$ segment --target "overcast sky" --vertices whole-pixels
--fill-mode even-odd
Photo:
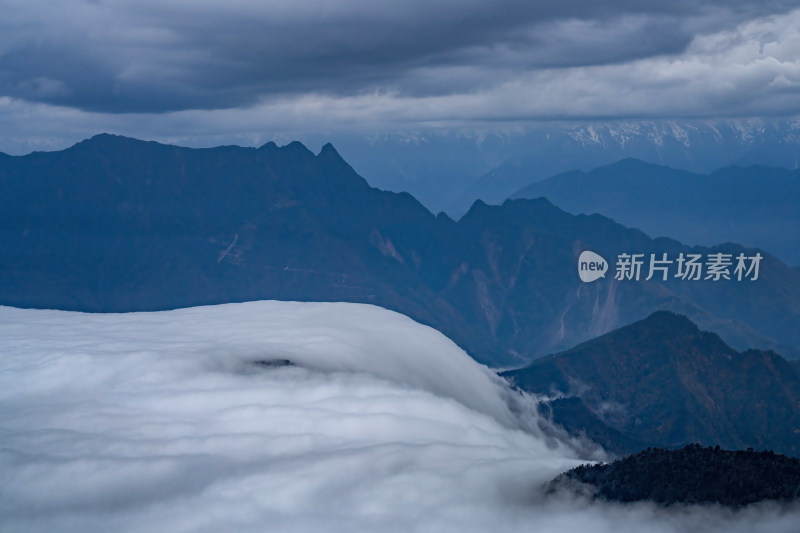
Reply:
[[[797,0],[735,1],[564,0],[557,2],[493,0],[414,0],[387,2],[372,0],[69,0],[0,0],[0,150],[11,152],[70,143],[103,130],[158,139],[208,136],[261,139],[264,135],[325,130],[380,131],[460,126],[500,127],[529,121],[780,116],[800,115],[800,10]]]

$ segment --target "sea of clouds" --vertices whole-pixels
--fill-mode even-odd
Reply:
[[[9,532],[360,531],[527,531],[547,532],[798,531],[800,512],[766,504],[736,513],[710,507],[660,509],[648,504],[625,506],[590,501],[578,496],[544,494],[540,487],[554,476],[582,462],[574,445],[555,440],[536,413],[534,400],[514,392],[490,370],[478,364],[443,335],[404,316],[369,305],[335,303],[253,302],[152,313],[92,314],[0,307],[0,531]],[[293,366],[266,366],[255,361],[290,360]]]

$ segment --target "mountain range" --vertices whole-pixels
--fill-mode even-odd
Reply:
[[[533,182],[576,169],[586,171],[627,158],[634,158],[651,163],[698,173],[709,173],[724,167],[762,165],[792,169],[800,167],[800,118],[786,119],[662,120],[621,120],[580,123],[555,122],[497,127],[471,125],[390,131],[266,132],[259,135],[199,136],[166,137],[162,141],[198,147],[213,147],[222,144],[261,145],[270,140],[282,146],[296,139],[317,151],[328,142],[334,144],[338,151],[371,186],[396,192],[408,192],[434,213],[444,211],[454,218],[462,217],[477,199],[498,205],[515,192]],[[8,138],[4,144],[8,153],[25,154],[33,150],[55,150],[64,147],[53,139],[36,139],[36,144]]]
[[[562,350],[664,309],[681,312],[706,329],[717,332],[736,349],[751,347],[774,349],[787,356],[800,355],[800,270],[788,267],[769,254],[731,244],[710,248],[687,247],[672,239],[655,239],[601,216],[570,215],[544,199],[506,201],[501,207],[478,202],[457,222],[443,214],[434,215],[408,194],[374,190],[328,144],[316,156],[297,141],[280,148],[272,142],[256,149],[227,146],[210,149],[191,149],[102,134],[63,151],[0,157],[0,276],[0,304],[99,312],[157,310],[197,305],[267,299],[372,303],[397,311],[442,331],[479,360],[496,366],[519,366],[536,357]],[[582,283],[577,272],[578,254],[588,249],[603,255],[613,265],[618,253],[667,254],[674,258],[681,253],[763,254],[758,281],[616,280],[610,275],[591,284]]]
[[[600,213],[626,225],[636,227],[653,236],[670,236],[688,244],[710,245],[730,241],[765,249],[789,264],[800,265],[800,188],[800,171],[764,166],[728,167],[709,174],[698,174],[643,162],[635,159],[627,159],[586,172],[575,170],[530,184],[514,194],[512,198],[535,198],[543,196],[571,213]]]
[[[522,137],[525,142],[512,138],[509,143],[519,143],[521,149],[468,185],[457,200],[448,205],[447,213],[458,217],[477,199],[499,204],[516,191],[532,183],[560,173],[576,170],[586,171],[627,158],[635,158],[650,163],[700,173],[708,173],[724,167],[762,165],[793,169],[800,165],[800,128],[797,120],[752,120],[663,121],[623,121],[541,126],[527,131]]]
[[[387,190],[410,193],[434,213],[444,211],[456,219],[466,213],[477,198],[491,204],[501,204],[509,195],[532,182],[577,169],[586,171],[627,158],[635,158],[651,163],[702,173],[708,173],[727,166],[768,165],[795,170],[800,163],[800,121],[796,119],[728,119],[724,120],[621,120],[584,123],[554,122],[497,128],[469,126],[374,132],[301,133],[299,137],[276,134],[272,139],[282,145],[296,139],[311,147],[320,147],[329,141],[370,185]],[[223,141],[211,138],[186,138],[180,141],[193,146],[211,146]],[[255,139],[243,137],[235,142],[249,144]]]
[[[800,373],[784,358],[770,351],[750,350],[738,352],[722,341],[718,335],[701,330],[684,316],[662,311],[643,320],[619,329],[565,351],[538,359],[526,368],[502,374],[520,388],[550,398],[545,404],[550,416],[573,434],[583,434],[616,453],[632,453],[650,446],[675,448],[694,443],[737,449],[769,449],[792,455],[800,453]]]

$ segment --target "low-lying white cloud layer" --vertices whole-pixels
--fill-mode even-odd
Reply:
[[[569,447],[547,440],[537,430],[535,409],[519,415],[524,400],[509,392],[504,383],[439,333],[392,312],[366,305],[256,302],[162,312],[106,315],[0,308],[0,531],[34,531],[511,531],[795,531],[800,514],[762,507],[736,514],[710,509],[663,511],[648,505],[622,507],[562,497],[545,498],[538,489],[546,480],[578,463]],[[288,359],[296,366],[266,367],[253,361]]]

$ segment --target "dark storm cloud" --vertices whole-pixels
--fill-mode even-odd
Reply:
[[[733,27],[745,20],[787,10],[794,2],[728,2],[597,1],[531,2],[474,0],[470,1],[348,2],[264,2],[237,0],[228,2],[168,0],[164,1],[25,2],[0,0],[0,96],[108,113],[163,112],[190,109],[220,109],[251,106],[265,99],[312,93],[345,96],[361,95],[376,90],[395,92],[402,96],[435,96],[474,91],[546,69],[604,65],[683,52],[696,35]]]

